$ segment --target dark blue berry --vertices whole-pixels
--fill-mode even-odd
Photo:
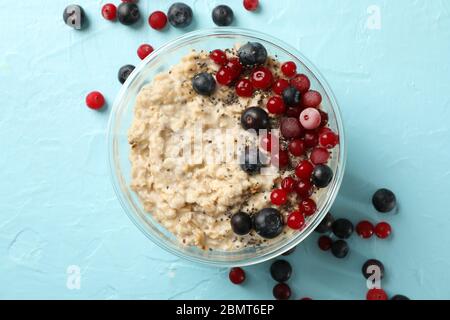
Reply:
[[[284,90],[282,94],[282,97],[284,102],[286,106],[291,107],[297,107],[299,104],[301,100],[301,93],[295,87],[291,86],[290,86]]]
[[[282,233],[284,224],[283,222],[283,218],[279,211],[273,208],[265,208],[258,212],[253,218],[253,222],[254,228],[257,234],[264,238],[272,239],[276,237]]]
[[[318,188],[324,188],[328,186],[331,181],[333,177],[333,172],[332,170],[329,166],[321,164],[323,165],[317,165],[314,169],[312,175],[312,181],[314,185]]]
[[[241,123],[242,127],[246,130],[253,129],[257,131],[263,129],[268,129],[269,125],[269,117],[266,111],[259,107],[250,107],[245,110],[242,114],[241,119]]]
[[[257,149],[253,149],[245,148],[244,152],[241,154],[240,159],[240,165],[243,171],[249,174],[255,174],[260,173],[261,169],[265,163],[262,155]]]
[[[338,219],[333,223],[332,228],[333,233],[339,238],[343,239],[347,239],[350,237],[354,230],[354,226],[353,225],[349,220],[345,219]]]
[[[396,206],[396,199],[395,194],[391,191],[387,189],[383,188],[376,191],[372,198],[372,202],[376,210],[383,213],[389,212],[393,210]]]
[[[131,65],[123,65],[119,70],[118,75],[118,79],[121,84],[125,83],[125,82],[129,76],[133,71],[135,68],[135,66]]]
[[[252,227],[252,221],[251,217],[247,214],[243,212],[239,212],[235,214],[234,214],[231,219],[231,226],[234,233],[238,235],[245,235],[249,233],[251,231]]]
[[[204,72],[194,76],[192,83],[193,89],[199,94],[207,96],[211,95],[214,91],[216,87],[216,82],[214,78],[211,74]]]
[[[332,213],[327,213],[327,214],[324,218],[316,228],[315,231],[322,234],[325,233],[329,232],[332,230],[332,226],[334,222],[334,217],[330,214]]]
[[[362,269],[363,276],[367,279],[374,274],[372,273],[374,272],[369,272],[368,269],[371,266],[375,266],[379,268],[380,274],[379,273],[380,277],[381,280],[384,276],[384,266],[379,260],[373,259],[369,259],[363,264]]]
[[[140,14],[138,6],[134,3],[127,3],[123,2],[118,6],[117,11],[117,15],[119,22],[125,25],[131,25],[137,22],[140,18]]]
[[[192,21],[193,17],[193,12],[192,10],[187,4],[178,2],[171,5],[168,11],[168,17],[169,23],[173,26],[177,28],[184,28],[190,25]]]
[[[403,295],[395,295],[390,299],[393,300],[410,300],[409,298]]]
[[[347,255],[349,251],[349,248],[347,242],[343,240],[338,240],[332,243],[331,250],[332,254],[337,258],[345,258]]]
[[[64,10],[63,15],[63,19],[66,24],[67,25],[75,29],[79,30],[83,28],[85,26],[86,18],[84,11],[82,7],[78,5],[68,5]]]
[[[284,260],[278,260],[274,262],[273,262],[270,268],[270,272],[273,279],[278,282],[284,282],[288,281],[291,276],[292,272],[292,268],[289,262],[288,262]]]
[[[238,54],[241,64],[245,66],[251,66],[263,64],[267,61],[267,51],[263,45],[259,43],[255,42],[249,42],[244,45],[238,50]]]
[[[232,24],[234,16],[234,14],[231,8],[225,5],[220,5],[216,7],[215,7],[212,12],[212,18],[214,22],[217,26],[228,26]]]

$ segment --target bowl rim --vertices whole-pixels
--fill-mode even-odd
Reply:
[[[267,34],[249,29],[233,27],[203,29],[190,32],[170,40],[154,51],[137,66],[120,89],[114,101],[108,122],[107,133],[108,158],[110,177],[114,190],[123,210],[140,231],[154,243],[165,250],[179,257],[190,261],[212,266],[221,267],[246,266],[260,263],[276,257],[298,245],[310,235],[328,212],[334,202],[341,185],[345,171],[347,150],[346,151],[345,135],[341,113],[337,100],[327,81],[314,64],[297,49],[279,39]],[[134,206],[125,198],[125,190],[121,186],[126,184],[120,170],[116,170],[117,165],[116,158],[118,147],[117,134],[115,130],[117,123],[118,110],[122,100],[133,81],[148,64],[167,49],[172,47],[179,43],[183,43],[208,36],[241,36],[268,42],[293,56],[302,62],[315,77],[318,81],[328,97],[332,109],[334,113],[340,140],[339,155],[333,188],[326,200],[321,212],[317,213],[318,218],[314,219],[303,231],[291,239],[288,243],[284,243],[270,251],[254,257],[244,259],[240,261],[220,261],[184,253],[168,245],[159,237],[150,233],[142,224],[145,223],[139,215],[131,213],[130,206]]]

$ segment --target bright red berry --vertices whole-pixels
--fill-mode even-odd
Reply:
[[[244,6],[246,10],[250,11],[254,11],[258,8],[259,2],[259,0],[244,0],[243,3]]]
[[[270,113],[279,115],[284,113],[286,109],[285,106],[284,102],[282,98],[278,96],[270,97],[267,103],[267,108]]]
[[[167,17],[165,13],[161,11],[155,11],[149,16],[148,21],[149,25],[154,29],[157,30],[161,30],[166,26],[168,19],[167,21]]]
[[[235,267],[230,269],[229,276],[230,281],[234,284],[241,284],[245,279],[245,273],[243,269],[238,267]]]
[[[215,50],[214,50],[210,53],[210,57],[215,63],[219,65],[223,65],[227,63],[228,61],[226,54],[224,51],[217,49]]]
[[[305,225],[305,221],[304,217],[302,213],[298,211],[293,211],[295,212],[291,212],[288,217],[287,222],[288,227],[295,230],[299,230],[303,229]]]
[[[294,191],[295,189],[296,180],[294,178],[290,177],[287,177],[283,179],[281,183],[281,188],[287,192],[289,193]]]
[[[284,168],[288,166],[289,164],[289,155],[287,151],[283,150],[280,150],[271,155],[271,164],[279,168]]]
[[[116,19],[117,15],[117,8],[114,4],[110,3],[106,3],[102,8],[101,12],[103,17],[107,20],[112,21]]]
[[[302,95],[301,102],[302,100],[302,105],[306,108],[310,107],[315,108],[319,106],[322,101],[322,97],[320,93],[316,91],[312,90],[306,92]]]
[[[303,155],[305,151],[305,148],[304,141],[300,139],[293,139],[293,140],[289,142],[289,144],[288,149],[293,156],[299,157]]]
[[[258,89],[266,89],[270,87],[272,85],[273,81],[273,75],[271,71],[267,68],[265,67],[256,67],[252,72],[250,76],[250,79],[254,87]]]
[[[311,183],[307,180],[299,180],[296,185],[295,188],[295,190],[297,194],[301,199],[305,199],[310,197],[312,195],[313,191],[313,189]]]
[[[154,51],[153,47],[151,45],[147,44],[143,44],[138,48],[137,53],[138,57],[142,60],[143,60],[150,54]]]
[[[367,300],[388,300],[388,297],[386,293],[383,289],[374,288],[369,290],[368,291],[366,297]]]
[[[309,161],[308,160],[304,160],[300,162],[295,169],[295,173],[297,177],[301,178],[299,179],[309,180],[311,177],[314,168],[313,164]]]
[[[316,132],[314,131],[306,131],[304,137],[305,148],[312,148],[318,145],[318,136]]]
[[[277,137],[273,137],[272,139],[272,136],[270,132],[267,132],[267,134],[262,134],[260,140],[260,145],[263,150],[270,152],[272,149],[272,144],[275,144],[276,149],[278,146],[278,140],[274,140],[278,138]],[[272,141],[273,140],[275,141]]]
[[[332,245],[332,239],[330,237],[326,236],[321,236],[318,240],[318,245],[321,250],[326,251],[330,249]]]
[[[301,212],[307,217],[312,215],[317,212],[317,207],[315,201],[309,198],[308,199],[302,200],[299,207],[300,211]]]
[[[234,79],[234,78],[232,70],[231,70],[225,66],[222,66],[219,70],[216,75],[216,79],[219,84],[223,85],[227,85],[231,84]]]
[[[302,93],[306,93],[310,88],[311,83],[310,82],[309,78],[305,75],[303,74],[299,74],[295,76],[290,80],[290,84],[293,86]]]
[[[373,224],[368,221],[365,220],[360,222],[356,225],[356,233],[362,238],[366,239],[371,238],[374,232],[374,228]]]
[[[386,222],[379,222],[375,227],[375,233],[379,238],[384,239],[388,237],[391,233],[392,230],[390,225]]]
[[[328,149],[332,149],[333,148],[338,144],[338,137],[333,131],[329,130],[330,131],[322,132],[319,137],[319,141],[320,145]]]
[[[297,67],[295,63],[291,61],[287,62],[286,62],[281,65],[281,70],[284,75],[289,78],[295,76],[297,72]]]
[[[329,160],[330,154],[327,149],[320,147],[316,147],[318,148],[313,149],[311,153],[310,158],[313,164],[325,164]]]
[[[105,102],[104,96],[100,92],[96,91],[93,91],[86,96],[86,105],[90,108],[96,110],[100,109],[104,106]]]
[[[289,87],[289,81],[284,79],[279,79],[275,81],[272,87],[273,92],[279,95],[281,95],[286,88]]]
[[[251,97],[253,94],[254,90],[253,86],[249,80],[247,79],[242,79],[238,81],[236,85],[236,94],[241,97]]]
[[[231,71],[233,78],[233,80],[238,78],[240,75],[242,71],[243,67],[238,58],[232,58],[224,65]]]
[[[281,189],[276,189],[274,190],[273,190],[270,197],[271,199],[272,204],[279,206],[284,205],[287,201],[287,194],[285,190]]]

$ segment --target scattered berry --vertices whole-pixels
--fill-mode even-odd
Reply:
[[[244,270],[238,267],[234,267],[233,269],[232,267],[229,273],[229,278],[232,283],[237,285],[242,283],[244,282],[246,277],[245,274]]]
[[[216,87],[216,82],[213,76],[205,71],[194,76],[192,83],[193,88],[198,94],[202,95],[207,96],[211,95],[214,91]]]
[[[294,118],[282,118],[280,124],[280,129],[281,133],[285,138],[289,139],[293,138],[297,138],[301,136],[303,132],[303,129],[298,119]]]
[[[379,222],[375,227],[375,233],[378,238],[382,239],[386,239],[391,233],[391,226],[386,222]]]
[[[73,28],[77,30],[80,30],[85,26],[86,22],[86,17],[84,11],[82,7],[78,5],[69,5],[64,9],[63,14],[63,19],[66,25]]]
[[[258,8],[259,2],[259,0],[244,0],[243,3],[245,9],[249,11],[254,11]]]
[[[356,226],[356,232],[361,238],[366,239],[371,238],[374,232],[374,227],[372,223],[366,220],[359,222]]]
[[[253,222],[254,228],[257,234],[264,238],[271,239],[275,238],[282,233],[284,224],[283,221],[283,217],[277,209],[271,208],[265,208],[258,212],[253,218]]]
[[[233,82],[234,78],[233,71],[225,66],[222,66],[216,74],[216,79],[219,84],[224,85],[229,85]]]
[[[273,92],[279,95],[282,95],[283,91],[289,87],[289,81],[288,81],[284,79],[279,79],[275,81],[272,87]]]
[[[268,68],[264,67],[261,66],[254,69],[250,75],[250,80],[255,88],[258,89],[267,89],[272,86],[273,81],[273,77],[272,73]]]
[[[255,42],[249,42],[244,45],[238,50],[238,54],[240,62],[245,66],[261,65],[265,63],[267,59],[267,51],[263,45],[259,43]]]
[[[260,147],[264,150],[270,152],[272,149],[272,136],[270,132],[269,132],[266,134],[261,135],[260,142]]]
[[[101,12],[103,17],[107,20],[112,21],[116,19],[117,17],[117,8],[114,4],[110,3],[106,3],[108,4],[103,5]]]
[[[332,213],[327,213],[326,215],[320,223],[316,228],[315,231],[322,234],[325,233],[329,232],[332,230],[332,226],[334,222],[334,217],[330,214]]]
[[[90,108],[96,110],[100,109],[104,106],[105,102],[104,96],[100,92],[96,91],[93,91],[86,96],[86,105]]]
[[[333,148],[337,145],[339,141],[338,137],[334,132],[330,130],[326,130],[326,131],[321,133],[319,137],[319,141],[320,145],[328,149],[332,149]],[[317,110],[315,109],[314,109],[312,110]]]
[[[330,237],[326,236],[321,236],[318,240],[318,245],[321,250],[326,251],[330,250],[332,246],[332,240]]]
[[[232,73],[233,80],[239,77],[242,71],[243,67],[238,58],[231,58],[225,65]]]
[[[140,18],[140,14],[138,6],[134,3],[122,3],[118,6],[117,11],[117,15],[119,22],[125,25],[131,25],[137,22]]]
[[[320,164],[316,166],[315,167],[312,174],[312,183],[318,188],[324,188],[328,186],[332,180],[333,176],[333,172],[331,168],[326,165]]]
[[[373,259],[369,259],[363,264],[362,269],[363,276],[367,279],[371,276],[372,276],[375,271],[373,271],[369,272],[369,269],[371,269],[374,267],[378,268],[379,272],[379,276],[381,280],[384,276],[384,266],[379,260]]]
[[[325,164],[328,160],[330,156],[330,153],[324,148],[318,147],[314,149],[313,149],[311,153],[310,158],[312,162],[313,163],[317,165],[318,164]]]
[[[294,191],[295,189],[296,180],[294,178],[290,177],[287,177],[283,179],[281,183],[281,188],[287,192],[289,193]]]
[[[210,57],[216,64],[221,65],[225,65],[228,61],[226,54],[224,51],[217,49],[215,50],[214,50],[210,53]]]
[[[318,144],[318,136],[316,132],[312,131],[306,131],[304,135],[304,139],[305,147],[308,148],[312,148],[317,146]]]
[[[301,213],[306,217],[311,216],[317,211],[317,206],[314,200],[313,200],[309,198],[301,201],[300,204],[299,208]]]
[[[270,272],[273,279],[278,282],[285,282],[289,280],[291,276],[292,272],[292,268],[290,263],[288,261],[284,260],[275,260],[277,261],[273,262],[270,268]]]
[[[237,212],[239,213],[234,214],[231,219],[231,226],[234,233],[238,235],[245,235],[249,233],[251,231],[252,227],[252,220],[250,216],[246,213],[242,212]]]
[[[392,211],[396,206],[396,199],[395,194],[391,191],[387,189],[383,188],[376,191],[374,195],[373,194],[372,202],[376,210],[380,212],[385,213]]]
[[[339,238],[343,239],[347,239],[350,237],[354,230],[353,224],[347,219],[338,219],[333,223],[332,228],[333,233]]]
[[[300,122],[305,129],[311,130],[315,129],[319,127],[321,122],[321,116],[318,110],[314,108],[306,108],[301,112],[300,117]]]
[[[228,26],[232,24],[234,18],[234,14],[232,10],[229,6],[223,5],[218,5],[220,6],[215,7],[212,12],[212,18],[214,23],[218,26]]]
[[[287,201],[288,200],[287,196],[287,192],[283,189],[276,189],[272,191],[271,194],[270,199],[271,197],[271,203],[278,206],[284,205]]]
[[[267,103],[267,108],[270,113],[275,114],[283,114],[285,111],[285,106],[282,98],[278,97],[279,96],[270,97]]]
[[[310,179],[314,169],[314,167],[311,162],[310,162],[307,160],[302,160],[297,166],[295,169],[295,175],[301,179],[308,180]]]
[[[303,155],[304,155],[305,150],[304,141],[300,139],[293,139],[293,140],[289,142],[288,149],[293,156],[299,157]]]
[[[236,94],[241,97],[252,97],[254,89],[252,83],[247,79],[242,79],[237,82],[235,90],[236,90]]]
[[[313,191],[312,185],[310,184],[309,180],[299,180],[296,185],[295,188],[295,190],[297,194],[301,199],[305,199],[310,197],[312,195]]]
[[[149,16],[148,21],[148,22],[151,27],[152,28],[156,30],[163,30],[166,25],[168,20],[166,15],[164,12],[160,11],[155,11]]]
[[[282,92],[282,96],[286,106],[293,107],[298,107],[299,104],[301,99],[301,95],[299,91],[294,87],[293,86],[289,86]]]
[[[308,77],[306,75],[302,74],[299,74],[295,76],[290,80],[290,84],[294,87],[302,94],[307,93],[310,88],[310,81]]]
[[[153,47],[151,45],[147,44],[143,44],[138,48],[137,53],[138,57],[142,60],[143,60],[150,54],[154,51]]]
[[[369,290],[368,291],[366,297],[367,300],[388,300],[388,297],[386,293],[383,289],[374,288]]]
[[[304,228],[305,224],[305,219],[303,215],[300,211],[293,211],[295,212],[291,212],[288,217],[287,222],[288,227],[295,230],[300,230]]]
[[[313,108],[317,107],[321,104],[322,100],[322,97],[320,93],[316,91],[311,90],[306,92],[305,92],[302,97],[302,105],[306,108],[310,107]]]
[[[255,130],[266,129],[269,127],[269,117],[266,111],[261,108],[257,107],[251,107],[246,109],[243,113],[241,117],[241,123],[242,127],[246,130],[253,129]]]
[[[344,258],[348,255],[349,249],[347,242],[343,240],[338,240],[332,243],[331,250],[332,254],[337,258]]]
[[[295,63],[291,61],[287,62],[286,62],[281,65],[281,70],[284,75],[289,78],[295,76],[297,72],[297,67]]]
[[[127,79],[131,73],[132,73],[135,68],[135,66],[131,65],[123,65],[119,70],[118,75],[118,79],[121,84],[124,84]]]
[[[280,168],[284,168],[288,166],[289,164],[289,155],[287,151],[283,150],[279,150],[279,151],[272,154],[271,155],[271,164],[276,167]]]
[[[290,117],[298,119],[302,110],[301,108],[297,107],[287,107],[286,111],[285,113],[287,117]]]
[[[278,300],[287,300],[290,298],[291,294],[291,290],[289,286],[287,284],[283,283],[278,283],[280,284],[275,285],[273,289],[273,296]]]
[[[169,7],[168,14],[167,13],[168,20],[171,25],[176,28],[183,28],[187,27],[191,24],[193,17],[193,12],[191,8],[186,4],[184,3],[178,2],[173,4]]]

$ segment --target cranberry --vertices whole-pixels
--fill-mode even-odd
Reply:
[[[160,11],[155,11],[149,16],[148,21],[149,24],[153,29],[158,30],[162,30],[166,25],[168,20],[166,15],[164,12]]]
[[[383,289],[374,288],[369,290],[368,291],[366,297],[367,300],[388,300],[388,297],[386,293]]]
[[[300,162],[295,169],[295,172],[296,176],[300,178],[300,179],[309,180],[311,177],[314,167],[308,160],[304,160]]]
[[[104,97],[101,93],[97,91],[93,91],[86,96],[86,105],[90,108],[96,110],[97,110],[103,107],[105,103],[105,101]]]
[[[280,125],[280,129],[281,133],[285,138],[289,139],[293,138],[297,138],[301,136],[304,130],[299,121],[295,118],[283,118],[281,121]]]
[[[296,185],[295,188],[295,190],[297,194],[301,199],[305,199],[310,197],[312,195],[313,191],[313,189],[311,183],[307,180],[299,180]]]
[[[272,87],[273,92],[279,95],[281,95],[285,89],[289,87],[289,81],[284,79],[279,79],[275,81]]]
[[[289,193],[294,191],[295,187],[296,181],[294,178],[290,177],[287,177],[283,179],[281,183],[281,188],[287,192]]]
[[[311,216],[317,211],[317,206],[314,200],[313,200],[309,198],[308,199],[302,200],[300,203],[300,212],[302,212],[306,217]]]
[[[310,90],[303,94],[302,99],[302,105],[305,107],[310,107],[314,108],[319,106],[322,101],[322,97],[320,93],[316,91]]]
[[[297,67],[295,63],[291,61],[287,62],[286,62],[281,65],[281,70],[284,75],[290,78],[291,77],[293,77],[297,72]]]
[[[287,201],[287,194],[285,190],[283,189],[276,189],[271,192],[271,196],[270,196],[272,204],[279,206],[284,205]]]
[[[260,141],[260,145],[263,150],[270,152],[272,149],[272,144],[275,143],[275,146],[277,149],[278,145],[278,140],[274,140],[278,138],[276,137],[272,137],[271,133],[269,131],[267,134],[261,135]],[[275,141],[272,141],[273,140]]]
[[[254,89],[252,84],[251,83],[248,79],[242,79],[238,81],[236,85],[236,94],[241,97],[251,97],[253,94]]]
[[[231,84],[234,79],[233,71],[225,66],[222,66],[219,70],[216,75],[216,79],[219,84],[223,85],[227,85]]]
[[[321,122],[321,118],[320,114],[318,110],[314,108],[305,108],[301,113],[299,118],[301,123],[304,128],[310,130],[315,129],[319,127]]]
[[[304,137],[304,139],[305,147],[310,148],[312,148],[318,145],[318,136],[316,132],[312,131],[306,131]]]
[[[326,251],[327,251],[331,248],[332,244],[332,239],[330,237],[326,236],[321,236],[318,240],[318,245],[321,250]]]
[[[325,127],[328,123],[329,118],[328,113],[324,112],[323,110],[319,109],[319,112],[321,116],[321,120],[320,127]]]
[[[298,211],[295,211],[290,213],[287,219],[287,223],[288,227],[295,230],[299,230],[303,229],[305,225],[305,221],[304,217],[302,213]]]
[[[373,224],[368,221],[365,220],[360,222],[356,225],[356,233],[362,238],[366,239],[371,238],[374,232],[374,228]]]
[[[325,130],[325,132],[321,131],[319,138],[319,141],[320,145],[328,149],[331,149],[335,147],[338,143],[339,142],[338,137],[335,133],[330,130]]]
[[[153,47],[151,45],[147,44],[143,44],[138,48],[137,53],[138,57],[142,60],[143,60],[150,54],[154,51]]]
[[[304,141],[300,139],[295,139],[291,141],[290,142],[288,148],[291,154],[297,157],[299,157],[303,155],[305,151]]]
[[[244,6],[246,10],[250,11],[254,11],[258,8],[259,2],[259,0],[244,0],[243,3]]]
[[[101,12],[103,17],[107,20],[111,21],[116,19],[117,17],[117,8],[114,4],[110,3],[106,3],[102,8]]]
[[[388,237],[391,233],[391,226],[386,222],[379,222],[375,227],[375,233],[379,238],[384,239]]]
[[[298,107],[288,107],[285,113],[287,117],[297,118],[298,119],[301,113],[302,109]]]
[[[310,158],[313,163],[317,165],[318,164],[326,164],[330,156],[330,153],[325,148],[317,147],[311,152]]]
[[[299,74],[290,80],[290,84],[293,86],[302,93],[302,94],[307,92],[309,89],[311,84],[309,79],[306,75],[302,74]]]
[[[215,63],[219,65],[223,65],[227,63],[228,61],[227,57],[224,51],[217,49],[215,50],[214,50],[210,53],[210,57]]]
[[[278,283],[280,284],[275,285],[273,289],[273,296],[278,300],[287,300],[290,298],[291,294],[291,290],[289,286],[287,284],[283,283]]]
[[[250,80],[251,80],[254,87],[258,89],[265,89],[269,88],[272,84],[273,80],[273,76],[271,71],[268,68],[264,67],[256,67],[252,72],[250,76]]]
[[[283,150],[280,150],[274,154],[272,154],[271,159],[271,164],[279,168],[284,168],[288,166],[289,164],[289,156],[287,151]]]
[[[233,269],[232,267],[229,273],[229,277],[230,281],[234,284],[241,284],[245,279],[245,273],[243,269],[238,267],[234,267]]]
[[[285,108],[286,109],[282,98],[277,96],[274,96],[269,99],[267,103],[267,108],[270,113],[275,114],[282,114],[285,112]]]
[[[238,78],[240,75],[242,71],[243,67],[238,58],[232,58],[224,65],[231,71],[233,78],[233,80]]]

